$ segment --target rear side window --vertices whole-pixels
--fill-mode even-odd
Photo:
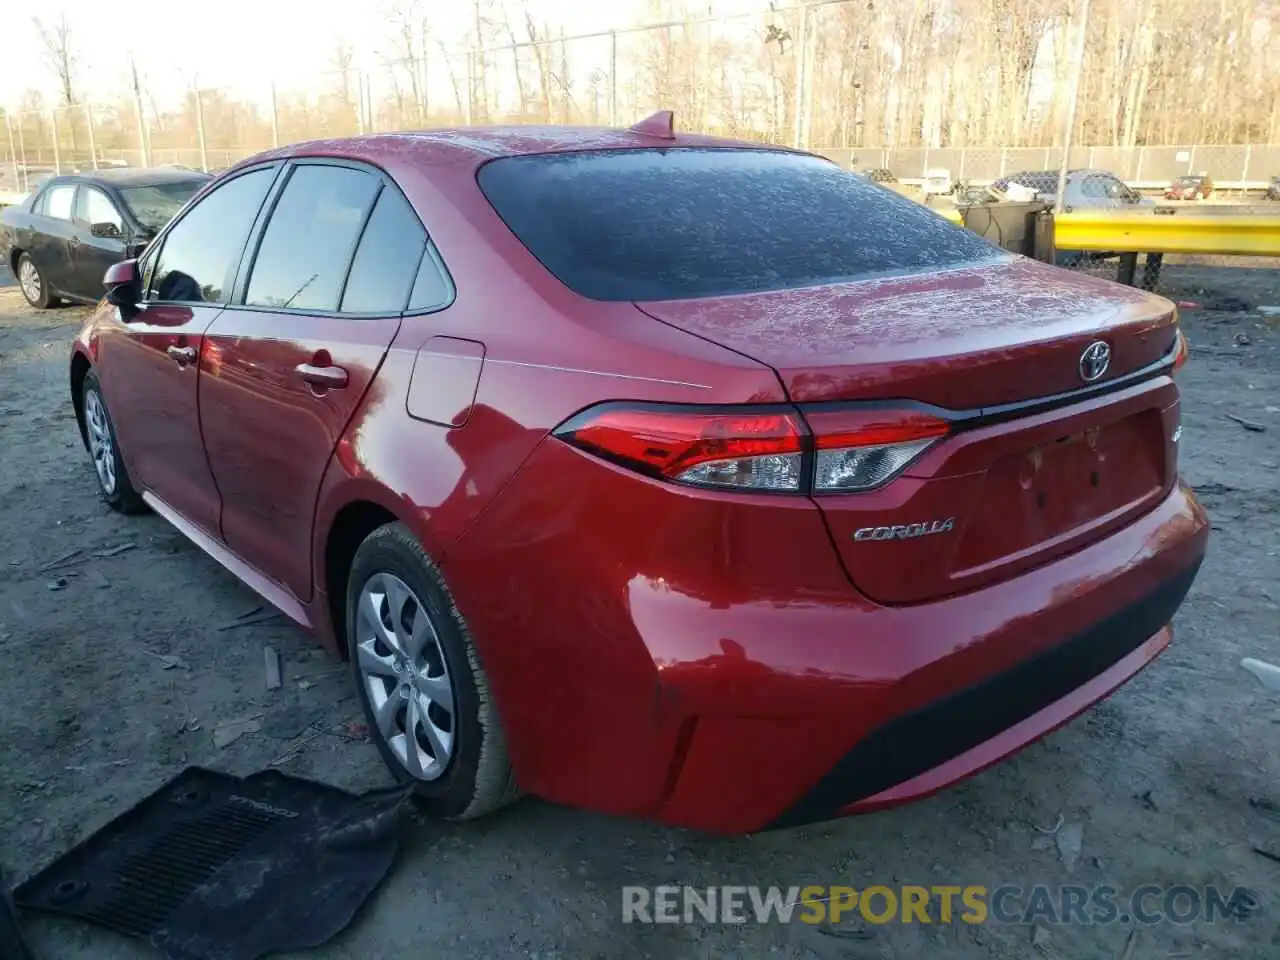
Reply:
[[[814,285],[953,266],[1002,255],[992,245],[908,199],[885,190],[822,159],[777,151],[675,148],[509,157],[492,161],[480,169],[479,185],[491,204],[523,244],[565,285],[588,298],[611,301],[693,298]]]
[[[408,308],[412,311],[423,311],[441,308],[451,303],[454,295],[454,288],[448,274],[433,245],[428,244],[417,273]]]
[[[249,232],[276,174],[276,169],[265,168],[243,174],[220,185],[204,196],[166,235],[155,266],[152,299],[164,301],[224,303]]]
[[[1105,199],[1108,195],[1107,186],[1101,179],[1090,177],[1086,177],[1082,179],[1080,186],[1083,196],[1098,199]]]
[[[72,219],[74,201],[76,190],[76,184],[60,184],[52,187],[48,190],[44,200],[43,213],[49,217],[68,221]]]
[[[413,210],[396,189],[384,188],[379,196],[357,248],[341,303],[342,312],[365,313],[397,313],[404,310],[426,245],[426,233]]]
[[[252,270],[245,301],[248,305],[336,312],[354,248],[381,183],[372,175],[353,168],[323,165],[301,165],[294,170],[275,207],[262,238]]]

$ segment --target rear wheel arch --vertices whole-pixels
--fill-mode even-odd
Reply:
[[[356,552],[367,537],[382,526],[399,522],[400,518],[384,506],[370,500],[352,500],[338,510],[329,526],[324,543],[322,576],[327,599],[327,612],[334,637],[339,640],[338,648],[343,659],[348,657],[347,645],[341,641],[345,637],[347,581]]]
[[[82,442],[87,448],[88,444],[84,414],[83,387],[85,378],[91,368],[91,363],[82,351],[76,350],[73,354],[70,366],[70,385],[73,407]]]
[[[16,277],[19,260],[25,251],[18,247],[14,247],[10,252],[8,265],[11,271]]]

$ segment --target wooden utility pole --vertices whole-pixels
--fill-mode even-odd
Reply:
[[[146,130],[146,126],[143,111],[143,102],[140,83],[136,66],[136,62],[131,56],[130,63],[133,89],[134,93],[138,135],[142,161],[141,166],[150,167],[150,150]]]
[[[800,149],[804,147],[805,128],[805,111],[809,81],[807,59],[808,37],[808,4],[802,4],[799,9],[799,21],[798,36],[793,39],[793,49],[796,54],[793,101],[793,130],[792,143],[795,148]]]

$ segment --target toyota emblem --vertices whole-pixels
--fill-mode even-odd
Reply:
[[[1079,360],[1078,369],[1081,377],[1086,383],[1095,381],[1104,375],[1108,368],[1110,360],[1111,350],[1108,344],[1102,341],[1095,341],[1084,350]]]

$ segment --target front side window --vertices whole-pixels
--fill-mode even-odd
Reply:
[[[1000,257],[999,249],[912,201],[819,158],[763,149],[674,148],[603,151],[509,157],[491,161],[480,169],[478,183],[494,209],[523,244],[566,286],[587,298],[612,301],[696,298],[811,286],[949,267]]]
[[[44,215],[56,219],[71,221],[73,214],[73,207],[76,190],[76,184],[60,184],[52,186],[48,191],[44,203]]]
[[[322,165],[303,165],[295,168],[271,215],[252,268],[245,300],[246,305],[324,311],[336,311],[354,248],[381,182],[369,173],[346,167]]]
[[[1131,197],[1131,192],[1127,186],[1122,182],[1115,178],[1103,178],[1103,186],[1107,196],[1112,199],[1127,200]]]
[[[277,172],[272,168],[264,168],[241,175],[219,186],[203,198],[165,236],[153,274],[150,299],[162,301],[225,303],[248,234]]]
[[[80,191],[76,202],[75,219],[89,225],[104,223],[110,223],[119,231],[123,231],[123,220],[116,206],[106,194],[94,187],[84,186]]]

